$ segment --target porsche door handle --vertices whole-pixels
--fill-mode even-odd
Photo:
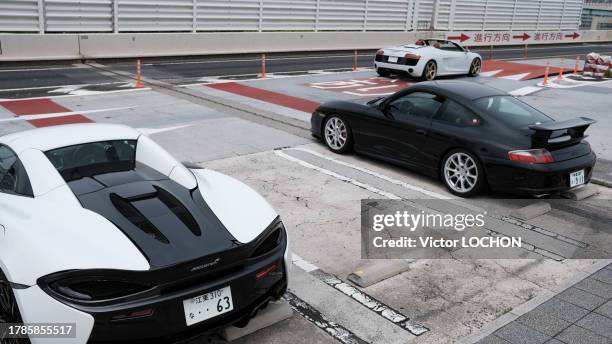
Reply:
[[[424,135],[423,136],[427,135],[427,131],[426,130],[418,129],[420,130],[416,130],[416,133],[420,135]]]

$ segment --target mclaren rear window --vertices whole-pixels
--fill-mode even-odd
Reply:
[[[136,149],[137,140],[113,140],[75,145],[56,149],[45,152],[45,154],[64,179],[68,182],[86,177],[107,173],[123,171],[134,169],[135,165]]]

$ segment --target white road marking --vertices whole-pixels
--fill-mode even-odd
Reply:
[[[498,78],[502,79],[506,79],[518,81],[522,80],[525,77],[531,74],[532,73],[522,73],[520,74],[511,75],[500,77]]]
[[[274,153],[279,156],[287,160],[294,162],[307,168],[312,169],[340,180],[347,182],[371,192],[382,196],[390,199],[401,200],[402,198],[392,193],[384,191],[373,186],[363,183],[351,178],[347,177],[317,166],[311,164],[307,162],[297,158],[287,155],[283,151],[279,150],[275,150]]]
[[[126,82],[107,82],[109,83],[87,84],[65,85],[44,86],[34,87],[22,88],[4,89],[0,89],[0,92],[8,92],[23,91],[34,90],[55,89],[61,89],[66,88],[73,89],[85,87],[90,86],[100,86],[109,85],[122,84],[126,84]]]
[[[451,197],[447,196],[431,191],[425,189],[418,186],[412,185],[392,178],[382,174],[359,166],[340,160],[333,158],[315,151],[311,150],[307,148],[299,147],[291,148],[291,149],[305,152],[326,160],[348,167],[355,169],[359,171],[373,176],[391,183],[426,195],[432,197],[440,199],[447,200],[452,199]]]
[[[386,96],[394,94],[396,92],[378,93],[371,93],[367,94],[350,92],[351,91],[344,91],[341,93],[352,95],[363,97],[369,97]]]
[[[11,101],[33,100],[38,99],[55,99],[72,97],[85,96],[84,94],[68,94],[70,95],[52,96],[31,97],[29,98],[17,98],[13,99],[7,98],[0,98],[0,102]],[[136,92],[141,91],[149,91],[153,89],[149,88],[134,88],[132,89],[117,90],[109,91],[100,91],[97,93],[90,92],[87,96],[96,95],[102,95],[118,93]]]
[[[541,87],[531,86],[527,86],[522,88],[514,90],[508,93],[510,94],[517,97],[521,96],[525,96],[531,94],[540,90],[542,90],[542,88]]]
[[[237,79],[233,80],[229,79],[225,79],[229,77],[239,77],[251,75],[255,74],[228,75],[205,77],[201,77],[202,82],[176,85],[175,87],[188,87],[199,86],[211,83],[245,82],[256,81],[262,81],[270,79],[278,79],[279,77],[275,77],[274,73],[266,73],[266,79],[262,79],[261,77],[245,79]],[[359,72],[370,71],[374,68],[367,67],[357,68],[357,71],[351,71],[353,70],[345,71],[321,70],[299,71],[293,71],[290,73],[308,73],[301,75],[280,75],[284,78],[293,78],[313,76],[321,75],[338,74],[343,74]],[[340,69],[346,69],[345,67]],[[220,78],[225,78],[223,79],[218,79]]]
[[[365,92],[369,91],[370,90],[380,89],[395,88],[398,86],[396,85],[386,85],[382,86],[377,86],[364,88],[358,89],[358,91]]]
[[[5,72],[13,72],[34,71],[38,71],[55,70],[76,69],[86,68],[84,66],[76,65],[71,65],[73,66],[56,67],[44,68],[46,67],[34,68],[13,69],[0,69],[0,73]]]
[[[319,270],[319,268],[313,264],[301,258],[301,257],[294,253],[292,253],[292,258],[291,256],[292,263],[298,267],[306,272],[311,272],[317,270]]]
[[[25,120],[31,120],[51,118],[61,117],[73,115],[77,115],[81,114],[82,115],[96,113],[114,111],[124,110],[136,108],[133,106],[131,107],[127,107],[113,108],[92,110],[80,111],[63,112],[57,113],[41,114],[25,115],[8,118],[0,119],[0,122],[5,122]]]
[[[480,72],[479,75],[482,76],[487,77],[491,77],[503,71],[503,70],[500,69],[500,70],[489,71],[485,72]]]
[[[168,127],[160,128],[139,128],[135,129],[146,135],[151,135],[166,132],[180,129],[192,126],[191,124],[187,124],[189,125],[184,125]]]

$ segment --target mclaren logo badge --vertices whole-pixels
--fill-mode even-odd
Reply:
[[[208,268],[212,267],[216,265],[220,262],[221,259],[218,256],[216,259],[208,263],[203,264],[195,266],[189,271],[194,272],[195,272]]]

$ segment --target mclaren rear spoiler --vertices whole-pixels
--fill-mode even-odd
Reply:
[[[584,134],[588,127],[596,122],[595,120],[583,117],[558,122],[555,121],[539,124],[532,125],[527,128],[536,131],[532,136],[532,140],[533,148],[544,148],[553,145],[570,145],[579,142],[586,137]]]

